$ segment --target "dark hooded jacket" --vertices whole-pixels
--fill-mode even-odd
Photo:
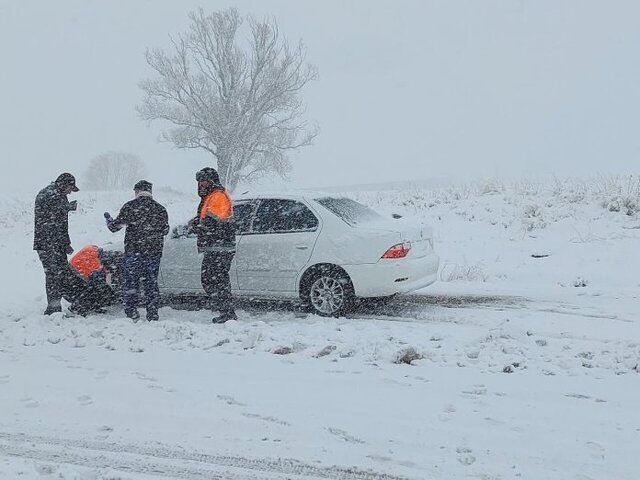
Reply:
[[[107,226],[111,231],[115,232],[126,226],[125,239],[125,253],[137,253],[162,256],[164,240],[169,231],[168,215],[166,209],[149,195],[142,195],[124,204],[118,216]]]
[[[36,197],[34,212],[34,250],[66,253],[71,246],[68,230],[68,214],[71,209],[67,196],[63,193],[55,183],[52,183],[40,191]]]

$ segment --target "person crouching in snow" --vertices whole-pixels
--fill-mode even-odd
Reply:
[[[125,248],[122,271],[123,275],[123,297],[126,316],[136,321],[140,316],[137,308],[140,283],[143,283],[145,302],[148,321],[158,321],[159,294],[158,279],[159,267],[164,245],[164,238],[169,232],[168,214],[165,208],[152,198],[152,183],[141,179],[134,187],[135,199],[124,204],[115,220],[107,211],[104,215],[107,222],[107,226],[111,232],[116,232],[126,226],[125,239]]]
[[[69,309],[73,313],[77,313],[84,316],[92,312],[102,312],[103,308],[114,303],[117,297],[110,284],[111,276],[114,271],[118,270],[122,255],[118,252],[108,252],[94,245],[87,245],[73,255],[69,262],[73,269],[87,282],[77,294],[75,300]]]

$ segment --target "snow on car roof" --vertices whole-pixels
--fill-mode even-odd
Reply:
[[[334,198],[344,198],[344,195],[314,190],[291,190],[289,191],[283,191],[277,192],[273,191],[259,192],[243,192],[239,195],[233,197],[235,201],[257,198],[271,198],[294,199],[298,199],[302,198],[309,199],[323,198],[327,197]]]

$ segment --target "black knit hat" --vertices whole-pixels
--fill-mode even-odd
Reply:
[[[76,182],[75,177],[71,174],[66,172],[59,175],[55,181],[56,186],[62,190],[67,189],[65,188],[71,187],[72,191],[75,192],[79,191],[78,187],[76,186]]]
[[[209,181],[215,184],[220,184],[220,181],[218,173],[214,168],[210,167],[205,167],[196,173],[196,181]]]
[[[151,193],[152,191],[152,183],[149,182],[145,180],[141,180],[135,184],[134,187],[134,191],[145,191]]]

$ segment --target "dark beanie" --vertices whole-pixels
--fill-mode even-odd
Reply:
[[[152,191],[152,183],[149,182],[145,180],[141,180],[134,185],[134,191],[145,191],[151,193]]]
[[[218,172],[214,168],[210,167],[205,167],[196,173],[196,181],[209,181],[215,184],[220,184],[220,180]]]

